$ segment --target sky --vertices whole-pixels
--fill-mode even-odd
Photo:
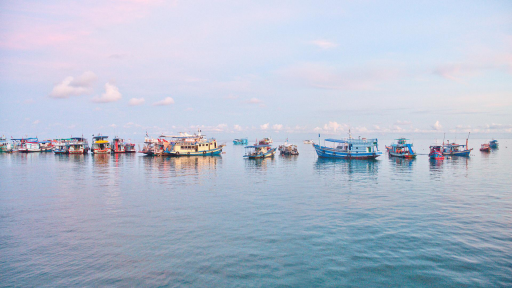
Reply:
[[[345,135],[350,128],[354,134],[369,137],[386,134],[406,134],[481,133],[491,135],[512,135],[512,1],[205,1],[114,0],[90,1],[44,1],[0,0],[0,133],[8,137],[38,136],[43,139],[95,134],[137,138],[145,135],[172,134],[202,130],[205,134],[238,137],[300,135]]]

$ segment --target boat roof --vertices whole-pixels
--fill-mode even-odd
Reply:
[[[72,137],[69,139],[76,140],[85,140],[85,138],[81,137]],[[68,139],[64,139],[62,140],[66,140]]]
[[[247,146],[244,148],[258,148],[267,147],[271,147],[271,145],[267,144],[263,144],[259,145]]]
[[[378,140],[375,138],[373,139],[325,139],[325,141],[339,143],[363,143],[374,142]]]
[[[22,138],[18,139],[10,139],[13,141],[23,141],[21,140],[30,141],[34,141],[32,140],[38,141],[38,138]]]
[[[50,141],[47,140],[43,141],[39,141],[39,143],[44,143],[42,144],[51,143],[51,141]]]
[[[443,146],[449,146],[453,147],[466,146],[465,144],[453,144],[449,143],[451,144],[446,144]]]
[[[108,141],[104,140],[99,140],[94,143],[101,144],[110,143]]]
[[[93,136],[93,139],[107,139],[108,137],[109,136],[105,136],[101,135],[103,136]]]

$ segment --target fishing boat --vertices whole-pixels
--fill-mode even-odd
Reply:
[[[443,160],[444,158],[442,151],[443,151],[443,145],[433,145],[429,147],[430,152],[429,153],[429,158],[435,160]]]
[[[465,146],[464,144],[449,143],[449,141],[445,144],[443,140],[443,155],[460,156],[469,156],[472,149],[473,148],[469,149],[468,146],[468,141],[470,133],[468,133],[468,137],[466,138],[466,142]]]
[[[129,142],[125,142],[125,153],[136,153],[136,151],[135,144],[130,142],[130,140],[127,141]]]
[[[472,149],[467,149],[467,143],[466,145],[462,144],[450,143],[449,142],[443,145],[443,152],[442,150],[443,155],[460,156],[469,156]]]
[[[146,135],[143,148],[140,152],[149,156],[162,156],[167,147],[170,145],[170,142],[162,137],[156,139],[147,137]]]
[[[69,142],[72,140],[69,138],[67,139],[54,139],[53,142],[54,149],[53,150],[54,154],[68,154],[69,152]]]
[[[255,144],[255,145],[251,146],[247,146],[244,148],[248,149],[245,155],[243,156],[244,158],[253,159],[265,158],[274,156],[276,152],[276,148],[272,148],[271,145],[267,144],[261,144],[264,141],[261,141],[260,144]]]
[[[28,138],[24,139],[21,139],[20,143],[21,143],[20,147],[18,148],[18,152],[25,153],[41,152],[41,150],[39,142],[37,138]]]
[[[499,147],[499,145],[498,140],[494,140],[494,139],[490,141],[489,144],[490,148],[495,149]]]
[[[162,135],[162,137],[171,137],[170,145],[164,150],[164,155],[177,157],[182,156],[209,156],[220,155],[222,152],[222,150],[225,145],[219,144],[217,143],[216,139],[212,138],[208,139],[203,135],[199,129],[197,134],[191,135],[182,132],[179,136],[168,136]]]
[[[86,139],[82,137],[72,137],[70,141],[67,146],[68,146],[68,153],[71,154],[87,154],[90,150],[87,139]]]
[[[413,150],[412,146],[414,145],[406,142],[409,139],[402,138],[398,138],[396,143],[391,144],[391,146],[386,146],[386,148],[390,156],[404,158],[411,159],[416,157],[417,155]]]
[[[116,136],[112,139],[111,146],[112,153],[125,153],[125,145],[124,140]]]
[[[105,136],[100,135],[96,136],[93,136],[92,143],[92,148],[91,150],[93,154],[106,154],[111,152],[110,144],[108,140],[108,136]]]
[[[12,153],[19,152],[19,148],[21,147],[22,141],[24,141],[24,139],[10,139],[12,143],[11,146],[11,151]]]
[[[52,140],[46,140],[42,141],[39,141],[40,148],[41,152],[52,152],[54,147],[53,146]]]
[[[485,152],[490,152],[491,150],[491,149],[490,145],[486,143],[487,144],[481,144],[481,146],[480,151]]]
[[[284,145],[280,145],[278,148],[278,151],[279,149],[281,155],[289,156],[294,155],[299,155],[299,153],[296,145],[290,144],[285,143]]]
[[[238,139],[234,139],[233,142],[234,145],[247,145],[248,143],[248,138],[240,138]]]
[[[332,147],[326,146],[322,146],[319,144],[313,144],[318,156],[328,158],[357,159],[375,159],[381,155],[382,155],[382,152],[378,150],[378,139],[374,138],[375,139],[360,138],[356,139],[352,138],[349,131],[349,137],[345,139],[326,139],[323,141],[332,143]]]
[[[313,140],[304,140],[303,143],[306,144],[313,144]]]
[[[0,153],[11,153],[13,149],[12,150],[12,145],[6,140],[5,136],[1,136],[3,137],[0,137]]]

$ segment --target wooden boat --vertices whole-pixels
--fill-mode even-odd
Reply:
[[[495,149],[499,147],[499,145],[498,140],[494,140],[494,139],[490,141],[489,144],[489,145],[491,149]]]
[[[485,152],[490,152],[491,150],[491,148],[489,144],[481,144],[481,146],[480,151]]]
[[[458,156],[465,156],[465,157],[469,156],[472,149],[467,149],[467,143],[466,145],[453,143],[443,144],[443,152],[442,150],[443,155]]]
[[[280,145],[278,148],[278,151],[279,149],[281,155],[291,156],[292,155],[299,155],[299,153],[296,145],[289,144],[285,143],[284,145]]]
[[[443,151],[443,146],[441,145],[433,145],[429,147],[430,152],[429,153],[429,158],[435,160],[443,160],[444,158],[442,151]]]
[[[3,137],[0,137],[0,153],[11,153],[13,151],[12,146],[6,139],[5,136],[1,136]]]
[[[463,156],[467,157],[470,156],[470,152],[474,149],[468,149],[468,141],[470,133],[469,135],[468,133],[468,138],[466,139],[466,143],[464,146],[463,144],[449,143],[449,140],[446,145],[443,140],[443,152],[442,150],[443,155],[459,156]]]
[[[41,152],[41,148],[39,142],[37,138],[28,138],[24,139],[21,139],[20,143],[21,143],[20,147],[18,148],[18,152],[25,153]]]
[[[135,144],[130,142],[130,140],[127,141],[129,142],[125,142],[125,153],[136,153],[136,151]]]
[[[93,136],[92,144],[92,148],[91,150],[93,154],[106,154],[111,153],[111,151],[110,144],[108,140],[108,136],[105,136],[99,135],[97,136]]]
[[[165,139],[161,137],[157,139],[146,137],[145,139],[143,149],[139,152],[145,154],[148,156],[162,156],[164,152],[165,148],[166,150],[170,144],[170,142]]]
[[[70,141],[69,141],[67,145],[68,147],[68,153],[71,154],[86,154],[88,153],[90,149],[88,144],[87,139],[86,139],[82,137],[72,137]]]
[[[252,159],[254,159],[265,158],[274,156],[276,152],[276,148],[272,148],[271,145],[267,144],[256,144],[252,146],[247,146],[244,148],[249,149],[243,157],[245,158]]]
[[[112,153],[125,153],[125,145],[124,140],[116,136],[112,140],[111,147]]]
[[[391,146],[386,146],[386,148],[390,156],[404,158],[411,159],[416,157],[417,155],[413,150],[412,148],[413,144],[406,143],[408,139],[402,138],[398,138],[396,143],[391,144]]]
[[[46,140],[42,141],[39,141],[40,148],[41,152],[52,152],[54,147],[53,146],[52,140]]]
[[[233,142],[234,145],[247,145],[248,143],[248,138],[240,138],[238,139],[234,139]]]
[[[200,129],[197,134],[191,135],[186,133],[182,133],[178,136],[167,136],[163,135],[160,137],[168,137],[172,138],[168,147],[164,151],[164,155],[177,157],[184,156],[209,156],[220,155],[222,152],[222,150],[225,145],[219,145],[215,138],[207,139],[204,134],[202,136]]]
[[[69,141],[70,143],[71,139],[54,139],[53,142],[54,149],[53,150],[54,154],[68,154],[69,152]]]
[[[326,146],[322,146],[318,144],[312,144],[317,153],[318,157],[332,158],[351,159],[374,159],[382,155],[382,152],[378,150],[378,139],[374,138],[374,139],[361,138],[357,139],[352,138],[349,131],[349,137],[345,139],[326,139],[323,141],[332,143],[332,147]]]

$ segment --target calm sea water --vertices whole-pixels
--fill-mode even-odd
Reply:
[[[300,156],[258,160],[242,160],[244,147],[228,144],[222,157],[178,158],[154,158],[137,155],[106,155],[0,154],[0,286],[194,286],[198,287],[345,286],[413,286],[417,287],[512,286],[512,140],[500,140],[501,148],[488,154],[477,151],[482,140],[473,139],[470,143],[475,149],[470,158],[454,158],[432,163],[425,154],[412,161],[392,159],[385,155],[376,161],[319,160],[312,147],[298,142]],[[419,153],[427,153],[428,141],[414,141]],[[392,140],[380,140],[381,149]]]

